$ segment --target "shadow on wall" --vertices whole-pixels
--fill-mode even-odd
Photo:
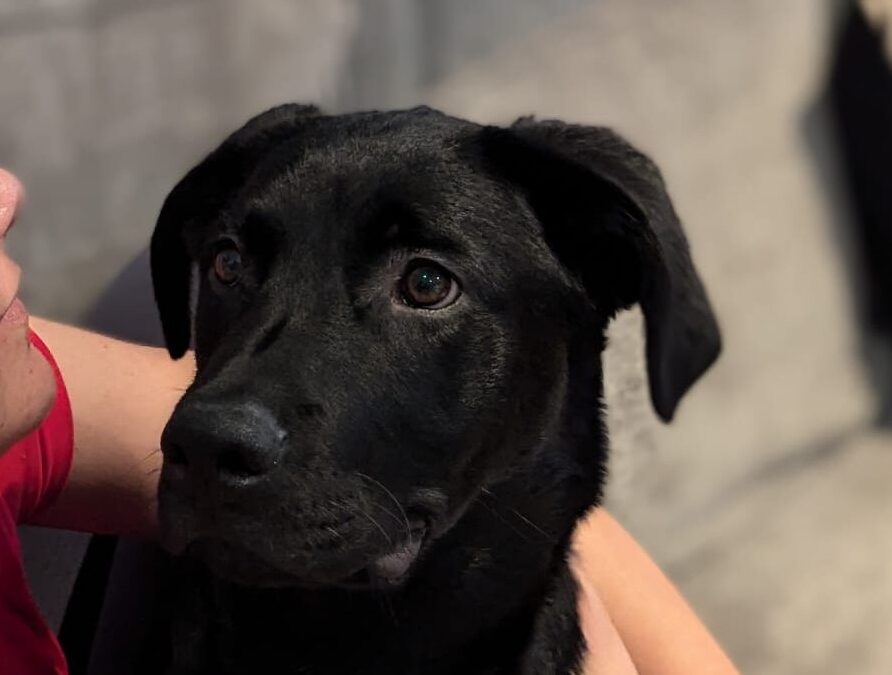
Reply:
[[[871,26],[862,10],[853,4],[846,10],[832,54],[825,92],[803,116],[803,134],[814,157],[816,168],[828,193],[837,197],[832,203],[840,205],[835,214],[837,243],[849,273],[850,289],[860,329],[859,350],[866,374],[874,389],[878,400],[877,422],[879,426],[892,426],[892,64],[884,50],[883,32]]]

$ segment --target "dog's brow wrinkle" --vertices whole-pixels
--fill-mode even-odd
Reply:
[[[271,326],[270,326],[258,341],[253,350],[253,354],[257,355],[264,352],[273,344],[284,328],[287,322],[287,318],[283,317]]]
[[[298,415],[305,417],[311,417],[316,415],[320,415],[323,413],[324,409],[322,405],[317,403],[308,403],[306,404],[300,404],[296,406],[296,411]]]

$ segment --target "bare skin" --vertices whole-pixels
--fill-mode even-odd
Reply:
[[[593,590],[587,594],[588,603],[600,602],[631,657],[639,675],[732,675],[738,672],[734,665],[671,582],[629,533],[603,509],[596,509],[577,527],[574,545],[576,553],[575,572],[583,587],[590,585]],[[593,672],[625,672],[619,669]],[[581,613],[585,616],[586,606],[581,604]]]
[[[6,235],[14,223],[16,213],[24,198],[24,192],[20,182],[7,172],[0,168],[0,453],[14,441],[34,428],[51,407],[55,394],[55,381],[51,370],[38,351],[32,347],[28,339],[27,313],[17,298],[21,275],[21,270],[7,254],[5,246]]]
[[[161,460],[158,443],[163,426],[195,371],[191,357],[172,362],[164,350],[134,345],[34,317],[30,324],[49,346],[61,368],[72,403],[75,425],[75,453],[70,477],[57,502],[35,519],[34,524],[99,533],[157,537],[156,489]],[[599,508],[576,530],[574,568],[580,586],[579,613],[588,648],[583,672],[587,675],[734,675],[737,671],[665,576],[619,524]],[[27,325],[5,326],[0,320],[0,451],[36,426],[54,400],[53,375],[39,354],[27,345]],[[7,172],[0,170],[0,314],[10,305],[19,283],[19,270],[5,254],[4,239],[23,196],[20,184]]]

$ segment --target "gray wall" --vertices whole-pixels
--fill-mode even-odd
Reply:
[[[73,0],[69,2],[10,0],[0,6],[0,120],[0,159],[24,179],[31,197],[22,228],[12,242],[12,251],[26,264],[25,294],[35,310],[75,321],[126,259],[145,242],[165,193],[186,169],[238,124],[266,107],[288,100],[317,102],[332,110],[413,105],[423,99],[425,88],[464,62],[493,50],[500,42],[585,2],[569,0],[551,3],[497,1],[441,3],[406,0],[251,0],[191,0],[144,2],[117,0]]]

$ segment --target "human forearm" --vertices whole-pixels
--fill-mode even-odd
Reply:
[[[127,534],[154,537],[157,531],[156,493],[161,457],[158,443],[161,431],[174,406],[191,379],[193,371],[191,357],[173,363],[164,350],[136,345],[40,319],[32,319],[32,326],[50,348],[60,367],[71,399],[75,426],[75,453],[70,477],[58,500],[39,515],[36,524],[105,533]]]
[[[646,553],[622,527],[604,509],[598,509],[579,525],[575,540],[577,574],[593,586],[607,610],[640,675],[738,675],[736,668],[672,584]]]

